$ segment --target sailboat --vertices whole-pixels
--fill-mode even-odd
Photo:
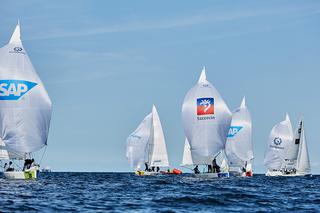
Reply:
[[[30,164],[22,171],[17,170],[13,171],[4,171],[4,177],[12,179],[36,179],[38,175],[39,165],[34,162],[31,165],[33,154],[47,145],[47,141],[51,116],[51,101],[26,52],[22,44],[20,37],[20,24],[18,23],[8,44],[0,49],[0,139],[5,145],[6,150],[8,151],[10,160],[16,159],[27,160]]]
[[[160,171],[160,168],[170,168],[169,164],[166,146],[163,132],[162,127],[158,113],[156,107],[153,105],[151,113],[147,115],[134,132],[130,134],[127,140],[127,151],[126,155],[131,167],[132,167],[137,175],[155,175],[160,174],[167,173],[167,170]]]
[[[299,122],[297,129],[293,135],[292,126],[288,115],[286,115],[286,119],[278,124],[274,126],[270,134],[268,142],[268,146],[265,157],[264,163],[268,170],[265,176],[302,176],[311,175],[310,163],[303,121],[302,118]]]
[[[231,113],[229,109],[219,93],[211,83],[206,78],[205,68],[203,68],[199,79],[196,85],[189,90],[184,99],[182,107],[182,118],[185,135],[190,144],[190,147],[193,164],[195,167],[195,172],[197,176],[206,177],[228,177],[229,173],[212,169],[210,172],[210,167],[217,157],[223,153],[231,120]],[[202,171],[197,171],[199,166],[203,167]]]
[[[235,110],[232,115],[232,119],[230,128],[227,136],[227,140],[225,150],[227,156],[229,167],[230,174],[237,176],[253,176],[252,169],[253,152],[252,137],[252,126],[251,117],[248,109],[245,102],[245,98],[243,98],[240,107]]]

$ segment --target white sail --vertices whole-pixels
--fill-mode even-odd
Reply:
[[[144,167],[143,166],[146,161],[145,157],[146,153],[147,144],[150,136],[152,119],[152,113],[149,113],[140,124],[136,130],[132,133],[130,135],[127,139],[127,147],[126,156],[129,162],[131,167],[135,170],[139,170]]]
[[[270,170],[279,170],[283,164],[288,148],[292,142],[293,140],[293,132],[291,123],[288,115],[286,115],[286,119],[283,121],[275,125],[271,130],[267,144],[268,146],[266,152],[264,161],[264,165]]]
[[[19,153],[28,153],[36,151],[40,149],[47,144],[48,135],[51,116],[51,101],[26,52],[20,39],[20,27],[18,23],[8,44],[0,49],[0,137],[4,142],[9,150]]]
[[[0,138],[0,160],[5,160],[9,159],[9,155],[7,150],[5,146],[5,144]]]
[[[243,98],[242,102],[239,108],[233,112],[231,124],[227,138],[226,146],[225,151],[230,165],[235,164],[244,167],[246,163],[253,159],[252,131],[252,126],[251,117],[249,111],[246,106],[245,102],[245,98]]]
[[[190,144],[192,157],[194,164],[211,164],[214,155],[224,148],[231,119],[231,113],[221,96],[211,83],[206,80],[205,68],[203,69],[200,76],[198,83],[188,91],[183,102],[182,109],[182,117],[185,134]]]
[[[192,159],[190,147],[190,145],[186,137],[185,142],[183,156],[182,162],[181,166],[190,166],[194,165]]]
[[[149,140],[150,146],[150,166],[163,167],[169,167],[169,163],[168,158],[166,146],[163,132],[159,116],[155,106],[153,104],[152,113],[152,121],[151,136]]]
[[[303,124],[302,124],[301,133],[300,144],[298,154],[297,163],[297,167],[296,169],[298,174],[304,174],[304,175],[312,173],[311,172],[310,163],[309,158],[308,149],[306,140],[304,128]],[[302,123],[302,121],[300,122]]]
[[[297,129],[295,130],[293,142],[288,147],[287,154],[286,152],[285,160],[289,161],[291,161],[287,163],[289,163],[294,161],[297,160],[299,147],[300,146],[301,134],[302,124],[302,120],[300,120]]]

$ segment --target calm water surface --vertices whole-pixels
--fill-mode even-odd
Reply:
[[[288,178],[280,177],[267,178],[263,175],[257,175],[252,178],[236,178],[204,180],[192,177],[192,175],[186,174],[179,176],[166,176],[140,177],[127,173],[42,173],[40,178],[36,181],[16,181],[0,179],[0,212],[36,211],[43,212],[59,211],[104,212],[108,211],[119,212],[127,211],[152,212],[156,211],[173,212],[205,211],[210,212],[234,212],[241,211],[245,212],[278,211],[311,211],[309,212],[320,211],[320,176],[306,177],[292,177]]]

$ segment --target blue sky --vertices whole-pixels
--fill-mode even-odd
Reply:
[[[181,105],[186,92],[197,82],[202,66],[206,66],[208,79],[219,91],[232,110],[238,107],[244,95],[253,119],[253,134],[255,158],[254,168],[256,172],[264,172],[263,160],[268,134],[274,124],[284,119],[287,111],[295,127],[300,116],[304,116],[313,173],[320,173],[320,138],[318,125],[320,104],[319,92],[320,64],[320,1],[314,1],[169,1],[154,2],[146,1],[42,1],[38,0],[20,1],[13,0],[0,2],[0,41],[1,47],[7,43],[19,18],[21,23],[23,43],[38,73],[45,84],[53,103],[53,113],[47,150],[42,165],[49,165],[56,171],[130,171],[129,166],[125,157],[125,142],[127,137],[150,111],[153,103],[157,106],[165,135],[170,163],[177,167],[181,161],[184,143],[184,134],[181,121]]]

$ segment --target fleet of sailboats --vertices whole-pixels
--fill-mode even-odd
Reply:
[[[202,69],[198,82],[187,92],[182,105],[182,118],[184,131],[186,136],[184,146],[182,162],[181,166],[193,170],[197,177],[210,178],[214,178],[236,176],[248,177],[253,176],[252,164],[254,159],[252,137],[252,125],[251,116],[244,97],[239,107],[231,113],[227,105],[215,87],[207,80],[205,68]],[[285,120],[274,126],[270,134],[264,163],[268,169],[266,176],[302,176],[311,174],[309,158],[306,139],[304,130],[303,119],[300,120],[294,135],[288,114]],[[169,167],[168,160],[161,123],[157,112],[155,106],[153,106],[152,113],[148,114],[134,132],[127,138],[127,157],[131,166],[138,175],[145,175],[160,174],[159,171],[150,171],[149,167]],[[158,159],[159,164],[155,163],[154,159]]]
[[[47,145],[47,141],[51,116],[51,101],[26,52],[22,44],[20,37],[20,25],[18,23],[8,44],[0,49],[0,127],[1,159],[18,160],[27,160],[28,164],[23,170],[5,171],[3,173],[6,178],[15,179],[36,179],[38,175],[39,165],[32,161],[33,153],[41,149]]]
[[[291,122],[287,113],[285,120],[275,125],[272,129],[269,136],[268,145],[265,156],[264,163],[268,170],[266,174],[268,176],[304,176],[311,175],[311,171],[308,151],[306,138],[305,133],[303,120],[301,119],[299,123],[294,135],[292,128]]]
[[[216,88],[207,80],[205,68],[202,69],[198,82],[186,93],[181,110],[182,120],[185,136],[185,141],[182,162],[181,166],[193,170],[198,177],[213,178],[235,176],[252,176],[253,152],[251,116],[244,97],[239,107],[231,113],[226,103]],[[8,44],[0,49],[0,162],[7,162],[15,160],[30,161],[34,152],[43,149],[47,144],[52,108],[52,103],[22,44],[20,36],[20,24],[18,23]],[[266,176],[304,176],[311,175],[310,163],[303,119],[300,120],[294,133],[289,116],[286,114],[285,120],[281,121],[272,128],[267,143],[267,149],[265,155],[264,164],[267,168]],[[165,138],[159,116],[156,108],[153,104],[152,111],[143,120],[135,131],[131,133],[127,139],[127,145],[126,156],[136,175],[181,174],[179,169],[170,170]],[[7,179],[36,179],[39,172],[39,165],[34,162],[22,170],[7,170],[2,173]]]

